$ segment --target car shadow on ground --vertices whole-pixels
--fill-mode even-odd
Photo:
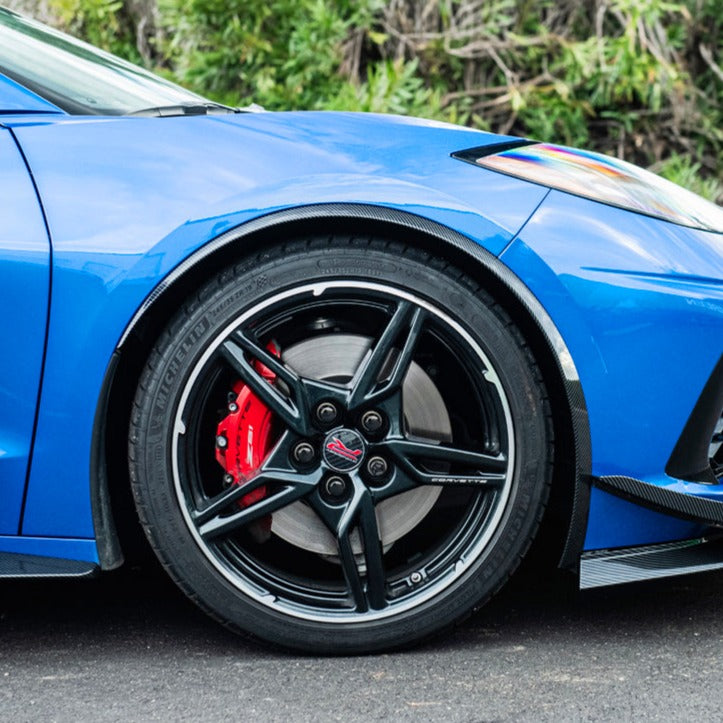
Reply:
[[[555,570],[543,577],[523,570],[488,604],[451,631],[424,644],[419,650],[432,651],[490,643],[513,643],[523,638],[554,637],[584,628],[587,636],[634,631],[639,634],[672,626],[679,630],[689,627],[699,629],[709,615],[715,618],[723,579],[723,571],[584,591],[577,591],[575,576]],[[176,633],[181,634],[187,644],[192,641],[229,650],[248,646],[258,654],[284,654],[231,635],[199,610],[186,598],[153,562],[139,567],[129,567],[88,580],[0,580],[0,634],[6,643],[10,637],[42,636],[44,643],[76,634],[100,643],[119,634],[147,634],[160,641],[171,640]]]

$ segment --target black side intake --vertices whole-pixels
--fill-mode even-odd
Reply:
[[[722,482],[718,458],[722,456],[720,447],[715,454],[715,459],[711,459],[711,452],[714,448],[715,439],[721,433],[717,431],[723,412],[723,354],[719,360],[704,388],[680,436],[666,466],[666,473],[672,477],[688,481],[711,484],[718,484]]]

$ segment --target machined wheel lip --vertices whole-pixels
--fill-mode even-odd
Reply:
[[[512,490],[516,462],[515,449],[515,431],[507,395],[495,367],[481,346],[462,325],[426,300],[393,285],[349,280],[332,280],[301,285],[272,295],[237,316],[216,335],[195,364],[184,386],[175,413],[172,433],[171,464],[175,492],[184,521],[200,551],[222,577],[234,587],[254,601],[280,613],[311,622],[347,624],[357,622],[367,622],[392,617],[421,606],[447,589],[465,574],[482,555],[497,531],[507,509]],[[507,440],[507,465],[504,482],[494,491],[493,510],[485,522],[485,526],[472,546],[461,551],[458,560],[433,582],[419,589],[416,593],[391,602],[382,609],[359,610],[326,608],[319,610],[294,600],[281,598],[275,593],[261,589],[257,583],[245,577],[241,571],[234,571],[215,554],[201,536],[188,508],[179,466],[180,453],[179,449],[180,441],[187,431],[183,416],[197,380],[225,340],[239,327],[269,307],[296,297],[319,297],[331,290],[343,290],[354,292],[366,291],[409,302],[426,310],[458,334],[480,360],[484,368],[481,372],[487,382],[495,386],[504,418]]]

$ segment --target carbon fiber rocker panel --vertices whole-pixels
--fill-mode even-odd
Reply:
[[[54,577],[91,577],[100,569],[93,563],[83,561],[4,552],[0,556],[0,578],[31,578]]]
[[[723,568],[723,538],[709,539],[699,539],[621,549],[586,552],[581,556],[579,585],[581,589],[591,588],[712,570]]]

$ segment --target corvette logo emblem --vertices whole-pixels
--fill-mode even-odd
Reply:
[[[324,442],[322,453],[323,459],[330,468],[337,472],[349,472],[356,468],[362,463],[366,448],[364,440],[359,433],[352,429],[346,428],[342,428],[330,431]]]
[[[356,461],[362,453],[361,449],[357,450],[353,450],[347,447],[338,437],[334,437],[331,442],[327,443],[326,448],[330,451],[352,461]]]

